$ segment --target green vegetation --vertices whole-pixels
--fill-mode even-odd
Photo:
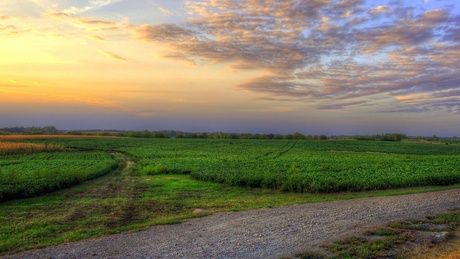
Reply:
[[[194,179],[250,188],[263,188],[299,192],[316,192],[325,193],[345,191],[359,191],[422,186],[445,185],[460,183],[460,169],[457,165],[460,161],[460,145],[445,145],[408,141],[399,142],[338,140],[317,141],[313,140],[253,140],[165,139],[100,139],[96,140],[62,139],[53,141],[57,144],[83,149],[98,148],[125,152],[137,160],[140,172],[147,174],[164,173],[190,173]]]
[[[386,227],[382,227],[367,231],[360,236],[349,237],[329,245],[325,245],[326,250],[334,255],[327,257],[320,253],[307,251],[295,255],[295,258],[422,258],[439,258],[441,254],[432,257],[425,247],[428,244],[433,246],[432,240],[425,240],[426,236],[423,232],[437,233],[442,231],[449,233],[450,239],[438,245],[440,248],[449,247],[451,251],[444,253],[443,258],[448,254],[455,252],[458,256],[459,243],[459,237],[455,237],[453,233],[459,230],[460,224],[460,209],[453,209],[453,210],[428,217],[424,219],[391,223]],[[423,251],[423,253],[418,252]]]
[[[80,183],[85,180],[91,179],[102,175],[109,172],[115,168],[117,164],[108,153],[102,152],[67,152],[57,152],[51,153],[43,152],[32,154],[27,153],[16,155],[2,156],[0,159],[0,202],[6,200],[36,196],[42,194]]]
[[[378,228],[371,231],[367,231],[362,237],[351,237],[330,245],[327,247],[329,251],[334,253],[336,258],[386,258],[390,257],[397,258],[411,258],[410,251],[417,247],[425,245],[423,239],[418,237],[420,231],[437,232],[447,231],[452,234],[460,225],[460,209],[454,209],[425,219],[415,220],[408,222],[401,222],[391,223],[388,227]],[[421,224],[425,227],[420,228]]]
[[[59,132],[55,126],[35,127],[16,127],[4,128],[0,128],[0,134],[50,134],[58,134]]]
[[[385,258],[390,255],[387,254],[389,250],[394,249],[397,245],[401,245],[410,241],[414,241],[414,239],[410,232],[405,232],[398,230],[392,230],[392,233],[385,232],[381,235],[376,233],[383,232],[380,228],[374,232],[364,237],[350,237],[328,246],[328,250],[332,252],[336,255],[336,258]],[[375,237],[373,239],[369,238],[371,236]]]
[[[14,143],[33,143],[45,146],[60,146],[66,149],[29,154],[1,155],[0,161],[2,188],[13,183],[19,184],[6,192],[8,199],[34,195],[68,186],[67,182],[52,182],[66,176],[75,179],[71,184],[82,183],[76,186],[33,198],[0,202],[0,254],[104,235],[121,231],[143,229],[151,225],[177,223],[183,219],[197,216],[192,213],[194,209],[200,208],[210,213],[218,211],[232,211],[292,204],[431,191],[459,187],[459,163],[460,146],[454,143],[446,145],[407,141],[308,140],[198,139],[168,138],[147,139],[132,138],[46,138],[16,139]],[[450,187],[433,187],[433,185],[457,184]],[[398,187],[411,187],[406,189],[378,190]],[[102,175],[96,179],[81,181]],[[42,188],[38,187],[41,183],[45,183]],[[347,192],[356,190],[364,192]]]
[[[290,193],[258,188],[251,189],[195,180],[188,175],[140,175],[131,159],[119,153],[115,157],[123,170],[118,169],[99,178],[84,182],[76,186],[33,198],[10,201],[0,203],[0,254],[12,253],[18,251],[52,245],[131,230],[141,230],[153,225],[178,223],[187,218],[204,216],[209,214],[192,214],[197,207],[211,213],[221,211],[236,211],[266,207],[272,207],[310,202],[319,202],[377,196],[397,195],[446,189],[448,187],[431,187],[352,193],[316,194]],[[449,188],[459,188],[458,185]]]

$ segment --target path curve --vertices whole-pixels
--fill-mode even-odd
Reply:
[[[187,220],[181,224],[152,227],[146,231],[113,235],[101,238],[86,240],[49,247],[42,249],[27,251],[2,258],[163,258],[279,258],[299,251],[319,249],[321,244],[334,241],[347,236],[361,233],[368,228],[382,225],[389,222],[423,217],[453,208],[460,208],[460,189],[399,196],[380,197],[287,206],[238,212],[218,213],[207,217]]]

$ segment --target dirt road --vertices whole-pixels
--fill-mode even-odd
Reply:
[[[400,196],[382,197],[299,205],[228,213],[217,213],[207,217],[188,220],[181,224],[153,227],[146,231],[120,234],[97,239],[87,240],[50,247],[39,250],[31,250],[4,258],[169,258],[277,258],[300,251],[320,249],[321,244],[365,231],[369,227],[379,226],[388,222],[427,216],[452,208],[460,208],[460,189],[446,191]]]

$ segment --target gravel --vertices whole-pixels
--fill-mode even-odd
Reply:
[[[420,218],[453,208],[460,208],[460,189],[445,191],[398,196],[367,198],[350,200],[296,205],[239,212],[217,213],[206,217],[187,220],[180,224],[174,225],[155,226],[146,231],[117,234],[97,239],[86,240],[22,252],[17,254],[1,257],[5,258],[163,258],[277,258],[305,250],[321,250],[321,245],[335,241],[351,235],[359,234],[369,228],[383,225],[389,222],[410,219]]]

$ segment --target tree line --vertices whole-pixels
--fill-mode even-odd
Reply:
[[[57,134],[80,135],[88,135],[111,136],[123,137],[144,138],[176,138],[199,139],[276,139],[305,140],[317,140],[340,139],[370,140],[389,141],[400,141],[403,139],[408,138],[405,134],[397,133],[391,133],[368,135],[355,135],[351,136],[345,135],[336,135],[328,136],[323,134],[317,135],[307,135],[297,132],[290,134],[283,135],[279,134],[239,133],[211,132],[203,132],[195,133],[172,130],[154,131],[145,130],[143,131],[129,131],[107,130],[93,130],[71,131],[63,131],[59,130],[54,126],[34,127],[20,127],[0,128],[0,134]]]
[[[30,127],[14,127],[0,128],[0,134],[57,134],[61,132],[54,126],[49,126],[39,127],[34,126]]]

